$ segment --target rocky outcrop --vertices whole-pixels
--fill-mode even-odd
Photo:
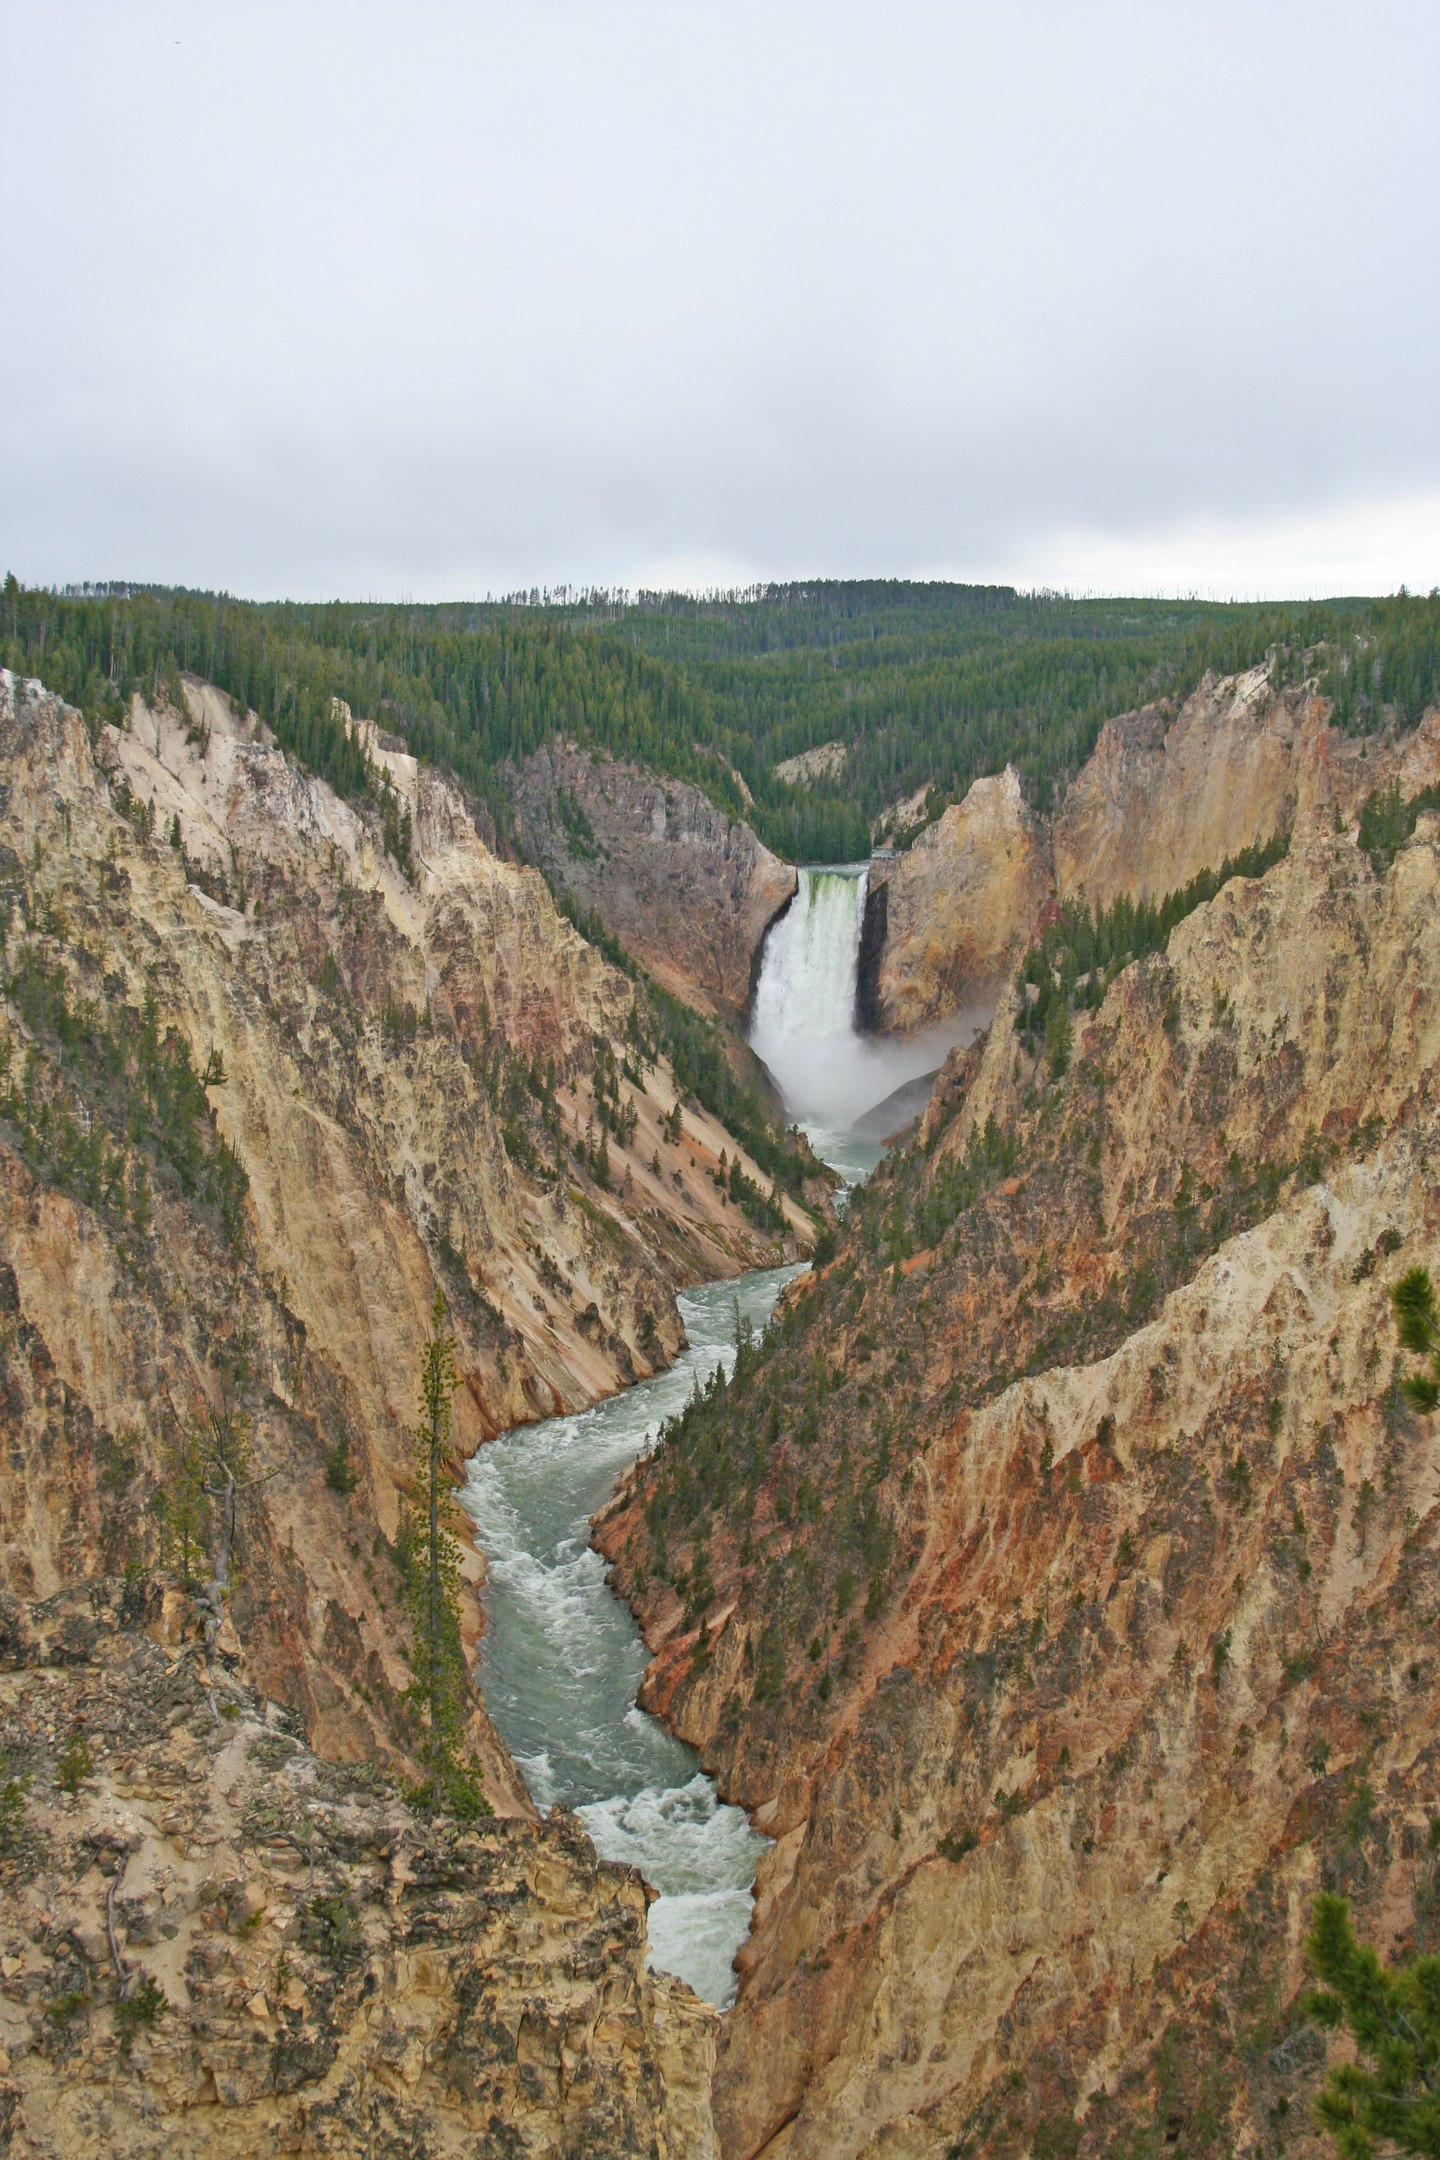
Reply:
[[[733,1022],[744,1019],[751,991],[753,966],[766,930],[796,890],[796,873],[762,845],[748,826],[729,819],[694,785],[645,774],[636,767],[557,746],[536,751],[513,780],[516,831],[523,850],[560,891],[587,913],[592,911],[657,980],[700,1010]]]
[[[1051,887],[1052,876],[1045,832],[1023,798],[1017,773],[1009,766],[1001,776],[981,779],[903,854],[871,863],[862,956],[862,1020],[876,1032],[913,1032],[965,1012],[990,1013]]]
[[[848,746],[839,740],[832,740],[779,762],[773,768],[774,777],[788,786],[805,786],[817,779],[832,777],[843,771],[848,760]]]
[[[577,1822],[479,1824],[470,1830],[420,1817],[369,1768],[335,1766],[304,1746],[295,1719],[255,1693],[238,1663],[210,1664],[185,1624],[183,1601],[137,1582],[100,1578],[38,1606],[0,1605],[0,1704],[6,1779],[0,1806],[0,2142],[13,2160],[124,2153],[138,2160],[247,2160],[260,2149],[299,2155],[534,2156],[534,2160],[711,2160],[709,2088],[716,2017],[681,1985],[646,1969],[646,1890],[635,1873],[599,1864]]]
[[[771,1836],[737,2008],[726,2022],[715,2092],[723,2152],[799,2159],[1164,2150],[1264,2151],[1283,2122],[1289,2150],[1320,2157],[1308,2123],[1325,2044],[1295,2016],[1309,1903],[1319,1887],[1343,1888],[1380,1948],[1435,1947],[1436,1884],[1427,1825],[1436,1787],[1437,1666],[1427,1624],[1440,1602],[1440,1429],[1404,1410],[1386,1288],[1406,1265],[1440,1261],[1440,822],[1425,819],[1384,878],[1320,810],[1301,818],[1288,859],[1259,880],[1234,880],[1077,1020],[1068,1072],[1050,1078],[1002,1008],[985,1043],[954,1058],[919,1141],[856,1201],[841,1250],[713,1411],[698,1407],[601,1525],[656,1650],[647,1696],[696,1741]],[[751,1499],[735,1524],[708,1487],[741,1480]]]

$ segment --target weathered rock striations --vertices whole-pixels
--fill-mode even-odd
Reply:
[[[799,1250],[812,1225],[786,1201],[783,1232],[757,1234],[717,1173],[722,1152],[767,1185],[731,1134],[678,1096],[636,990],[560,916],[539,873],[494,858],[455,789],[372,735],[390,805],[355,807],[300,770],[207,685],[186,683],[183,711],[134,705],[126,729],[98,731],[40,687],[0,677],[0,1422],[0,1637],[24,1673],[7,1685],[0,1778],[26,1777],[18,1946],[0,1951],[0,2113],[16,2153],[241,2151],[267,2135],[294,2152],[708,2153],[710,2018],[683,1989],[645,1977],[642,1886],[598,1867],[579,1831],[537,1826],[523,1785],[477,1699],[462,1741],[497,1819],[408,1877],[378,1865],[437,1840],[378,1785],[351,1847],[314,1812],[352,1789],[317,1757],[413,1775],[408,1636],[398,1539],[422,1344],[438,1289],[457,1342],[456,1458],[515,1421],[580,1405],[665,1361],[680,1340],[676,1287]],[[242,1452],[233,1584],[219,1607],[174,1586],[210,1564],[183,1453],[219,1419]],[[111,1860],[145,1848],[144,1877],[165,1908],[155,1976],[167,2001],[153,2043],[110,2000],[148,1962],[122,1913],[114,1948],[94,1954]],[[325,1981],[258,1917],[300,1871],[307,1896],[358,1897],[360,1934]],[[285,1703],[295,1790],[274,1825],[282,1854],[246,1852],[243,1816],[281,1766],[268,1701]],[[201,1879],[232,1861],[270,1886],[238,1919]],[[73,1803],[53,1789],[76,1733],[102,1766]]]
[[[647,1690],[771,1834],[738,2004],[723,2028],[715,2097],[722,2152],[787,2159],[1160,2151],[1178,2133],[1197,2151],[1323,2151],[1307,2125],[1324,2043],[1294,2017],[1309,1904],[1317,1888],[1342,1887],[1381,1947],[1436,1947],[1437,1881],[1427,1825],[1437,1794],[1440,1430],[1403,1409],[1386,1287],[1406,1265],[1440,1259],[1440,821],[1425,819],[1383,879],[1318,804],[1268,876],[1231,882],[1079,1020],[1067,1075],[1037,1069],[1003,1006],[985,1043],[954,1058],[916,1145],[863,1194],[840,1251],[712,1414],[698,1409],[601,1524],[656,1654]],[[749,1498],[716,1508],[714,1483]]]
[[[699,1009],[734,1023],[744,1018],[750,997],[754,967],[766,930],[797,889],[795,871],[768,851],[747,825],[731,820],[690,783],[657,778],[632,765],[557,746],[536,751],[515,778],[513,794],[517,833],[523,850],[576,905],[594,914],[661,984]]]
[[[856,1198],[835,1255],[636,1473],[599,1526],[655,1654],[644,1693],[770,1834],[737,2008],[719,2027],[713,2107],[725,2160],[919,2160],[1285,2151],[1322,2160],[1308,2110],[1326,2050],[1294,2013],[1313,1892],[1341,1887],[1381,1948],[1440,1948],[1434,1617],[1440,1612],[1440,1424],[1405,1412],[1387,1286],[1407,1264],[1440,1261],[1440,820],[1425,818],[1381,876],[1357,844],[1352,814],[1376,785],[1427,786],[1440,770],[1440,715],[1402,744],[1338,738],[1319,702],[1252,674],[1110,725],[1050,833],[1024,809],[1013,774],[981,784],[889,872],[871,990],[889,1025],[926,1026],[1010,969],[1047,897],[1153,896],[1292,824],[1290,855],[1260,880],[1235,879],[1076,1017],[1068,1056],[1033,1057],[1010,988],[985,1039],[949,1060],[915,1141]],[[0,674],[0,1710],[0,2143],[24,2160],[96,2151],[477,2154],[709,2156],[717,2020],[644,1964],[644,1891],[562,1819],[540,1824],[478,1704],[466,1739],[498,1817],[465,1832],[419,1819],[385,1781],[411,1769],[397,1532],[420,1343],[439,1287],[458,1339],[457,1455],[515,1420],[575,1405],[659,1364],[678,1341],[675,1286],[797,1250],[810,1225],[759,1238],[710,1175],[733,1138],[690,1108],[672,1142],[673,1078],[647,1047],[633,986],[562,920],[539,873],[496,860],[455,790],[373,735],[392,825],[304,775],[204,684],[92,741],[77,713]],[[531,854],[679,994],[734,1019],[760,938],[794,877],[693,792],[560,750],[530,760]],[[233,1595],[217,1629],[174,1580],[176,1447],[212,1416],[238,1416],[250,1440]],[[120,1088],[122,1035],[166,1078],[177,1129],[165,1145]]]
[[[176,1593],[95,1576],[84,1588],[26,1608],[0,1600],[0,1707],[11,1799],[0,1821],[0,2145],[15,2160],[113,2154],[169,2160],[245,2160],[261,2149],[298,2155],[533,2156],[533,2160],[711,2160],[709,2088],[716,2019],[684,1986],[646,1970],[645,1889],[635,1873],[600,1864],[574,1819],[456,1826],[419,1817],[369,1769],[328,1764],[303,1745],[294,1719],[252,1691],[239,1660],[207,1660]]]
[[[971,1010],[988,1018],[1053,884],[1049,850],[1043,827],[1025,802],[1013,766],[1001,775],[980,780],[903,854],[873,862],[868,885],[862,993],[864,1023],[875,1031],[909,1033]]]

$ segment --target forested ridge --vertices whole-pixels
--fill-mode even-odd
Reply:
[[[897,799],[929,786],[934,814],[979,776],[1014,762],[1035,805],[1048,809],[1088,755],[1104,719],[1155,698],[1184,696],[1210,670],[1229,673],[1273,656],[1279,681],[1316,680],[1348,729],[1413,724],[1439,693],[1440,595],[1267,604],[1073,598],[1002,587],[843,581],[766,587],[738,596],[559,594],[437,606],[265,603],[163,588],[101,588],[72,596],[22,588],[11,578],[0,601],[0,660],[35,675],[98,720],[184,669],[206,677],[256,711],[286,748],[349,795],[374,786],[363,754],[332,708],[337,697],[455,775],[509,828],[505,769],[558,735],[696,783],[788,860],[840,860],[868,853],[872,825]],[[847,747],[843,768],[794,787],[774,775],[777,763],[834,740]]]

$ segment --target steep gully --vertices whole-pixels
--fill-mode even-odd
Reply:
[[[739,1808],[721,1804],[694,1751],[636,1704],[648,1654],[631,1614],[609,1586],[604,1564],[589,1543],[588,1519],[609,1499],[619,1473],[653,1445],[660,1427],[717,1368],[732,1369],[740,1329],[763,1328],[785,1284],[801,1270],[791,1265],[706,1284],[679,1299],[688,1343],[670,1368],[586,1410],[519,1429],[482,1449],[469,1465],[462,1497],[488,1561],[487,1621],[478,1671],[487,1707],[539,1806],[574,1808],[604,1859],[635,1865],[659,1896],[648,1917],[652,1957],[721,2008],[734,1997],[733,1955],[748,1931],[757,1858],[766,1844]],[[814,1148],[852,1187],[870,1173],[883,1151],[864,1118],[902,1093],[928,1077],[956,1031],[895,1043],[864,1037],[856,1027],[856,991],[868,867],[853,865],[799,870],[798,889],[766,934],[754,1001],[751,1042]]]

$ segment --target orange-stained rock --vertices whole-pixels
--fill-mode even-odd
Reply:
[[[648,1687],[775,1843],[763,1858],[739,1998],[723,2027],[715,2097],[722,2153],[802,2160],[1164,2149],[1172,2127],[1201,2124],[1212,2151],[1263,2152],[1283,2119],[1288,2151],[1323,2160],[1309,2112],[1326,2051],[1291,2015],[1305,1976],[1300,1947],[1315,1890],[1343,1887],[1366,1934],[1387,1950],[1435,1943],[1428,1824],[1440,1786],[1434,1617],[1440,1610],[1440,1423],[1404,1412],[1387,1286],[1410,1263],[1440,1268],[1440,826],[1428,818],[1382,879],[1323,804],[1302,810],[1289,857],[1260,880],[1234,880],[1077,1020],[1069,1074],[1055,1082],[1027,1053],[1005,1001],[985,1041],[951,1060],[912,1153],[881,1169],[829,1267],[731,1398],[720,1440],[741,1506],[718,1513],[708,1495],[721,1471],[702,1414],[644,1466],[599,1525],[656,1654]],[[715,1589],[703,1659],[681,1596],[698,1539]],[[1015,1154],[960,1176],[993,1120]]]

